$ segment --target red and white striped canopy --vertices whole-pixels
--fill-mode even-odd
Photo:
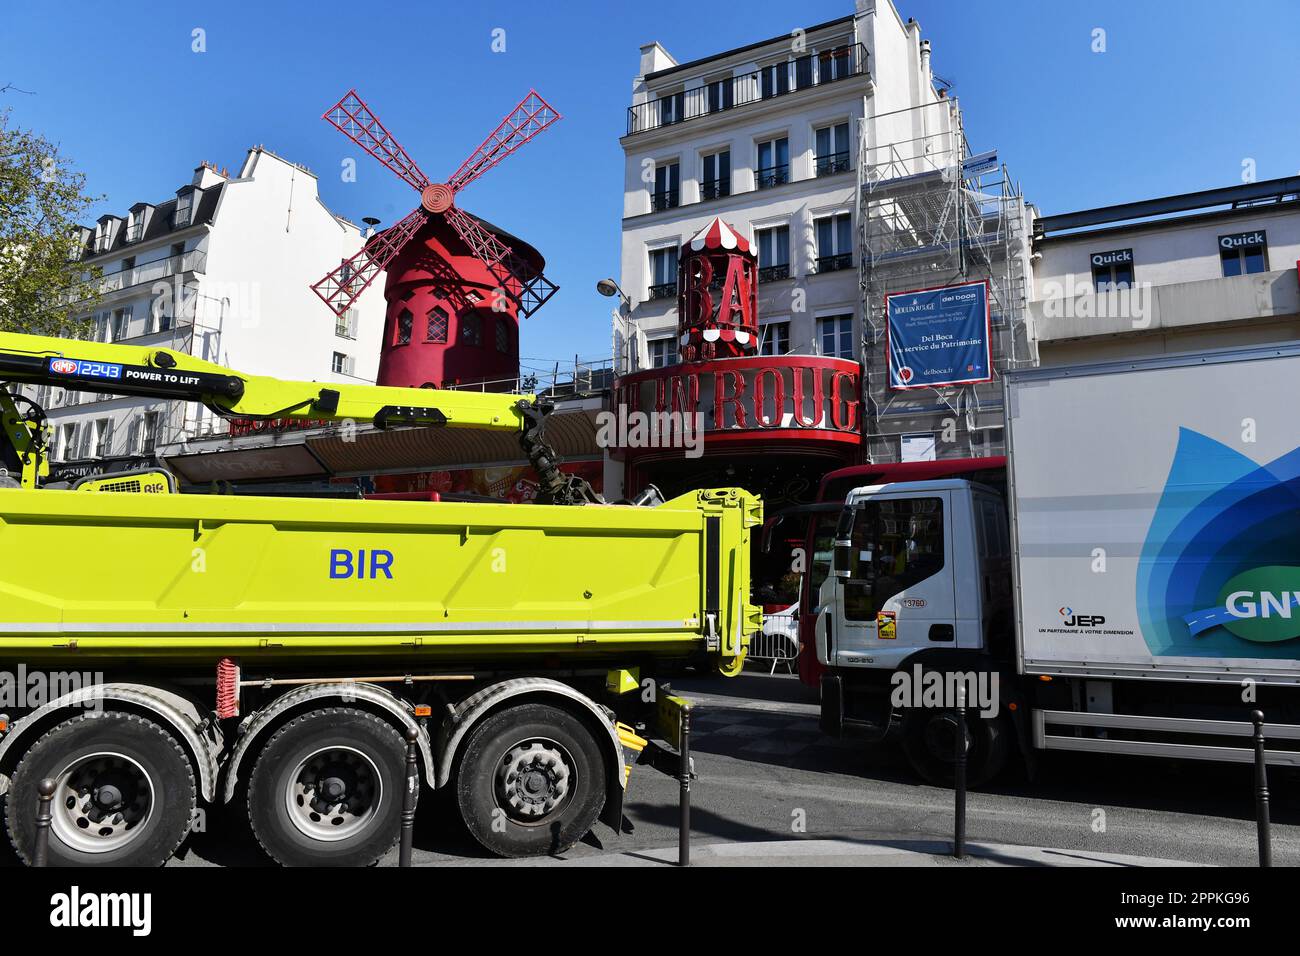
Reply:
[[[737,251],[753,256],[755,251],[751,242],[733,227],[723,221],[719,217],[715,218],[684,244],[696,253],[705,250]]]

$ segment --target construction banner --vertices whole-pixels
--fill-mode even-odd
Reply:
[[[988,282],[982,280],[963,284],[891,294],[886,297],[886,345],[889,362],[889,386],[899,390],[986,382],[992,380],[991,325]]]

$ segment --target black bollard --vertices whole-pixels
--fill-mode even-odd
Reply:
[[[1254,755],[1259,867],[1271,867],[1271,841],[1265,741],[1263,733],[1264,715],[1261,710],[1254,710],[1250,716],[1254,725]]]
[[[38,784],[38,805],[36,818],[35,843],[32,866],[45,868],[48,864],[48,853],[49,835],[52,822],[52,801],[56,788],[55,780],[44,778]]]
[[[967,759],[966,732],[966,691],[964,683],[959,683],[957,690],[955,760],[954,772],[955,818],[955,832],[953,855],[956,859],[965,859],[966,820],[966,781]]]
[[[681,710],[680,727],[680,762],[679,775],[680,797],[679,846],[679,866],[685,867],[690,865],[690,799],[691,777],[690,738],[690,709],[685,707]]]
[[[419,731],[414,728],[409,728],[406,733],[406,788],[403,796],[398,867],[410,867],[412,862],[414,825],[419,791],[418,747]]]

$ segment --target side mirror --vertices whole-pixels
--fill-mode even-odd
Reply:
[[[832,576],[839,578],[847,578],[851,576],[853,564],[852,541],[845,539],[836,539],[834,543],[832,566]]]

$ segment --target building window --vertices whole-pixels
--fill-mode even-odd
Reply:
[[[349,339],[356,339],[358,332],[358,316],[356,308],[348,308],[343,315],[336,317],[336,336]]]
[[[93,435],[90,453],[91,457],[104,458],[111,456],[111,443],[113,427],[113,421],[110,417],[93,421]]]
[[[760,70],[761,96],[765,99],[784,94],[789,91],[789,64],[787,60],[766,66]]]
[[[135,268],[136,261],[134,256],[132,256],[123,258],[121,265],[121,272],[129,272]]]
[[[850,167],[849,124],[846,122],[819,128],[815,131],[816,151],[815,171],[817,176],[833,175],[848,171]]]
[[[460,317],[459,326],[459,341],[461,345],[479,346],[481,342],[481,319],[479,315],[471,313],[466,313]]]
[[[426,342],[433,343],[445,344],[448,338],[449,318],[448,312],[441,307],[435,305],[427,312]]]
[[[55,458],[61,461],[67,461],[76,456],[76,423],[69,423],[60,426],[58,431],[55,452]]]
[[[821,273],[841,270],[852,267],[852,218],[850,213],[843,213],[814,220],[816,244],[816,272]]]
[[[1131,248],[1094,254],[1090,257],[1094,286],[1097,292],[1102,293],[1131,288],[1133,282],[1133,273],[1134,261]]]
[[[651,280],[648,297],[651,300],[674,297],[677,293],[678,251],[675,247],[650,250],[650,270]]]
[[[1220,236],[1218,241],[1224,277],[1261,273],[1268,271],[1266,234],[1262,229],[1251,232]]]
[[[805,89],[814,85],[813,66],[813,56],[809,53],[794,60],[795,88],[799,90]]]
[[[404,307],[397,316],[394,345],[409,345],[411,341],[414,317],[409,309]]]
[[[183,228],[189,226],[191,222],[193,209],[193,191],[187,191],[178,195],[172,219],[173,228]]]
[[[108,221],[102,221],[97,224],[95,233],[94,248],[95,253],[99,254],[107,251],[111,244],[111,231]]]
[[[677,123],[684,119],[684,91],[671,94],[661,95],[658,100],[659,116],[659,125],[663,126]]]
[[[790,350],[790,324],[788,321],[770,322],[761,327],[760,354],[771,356],[786,355]]]
[[[144,216],[143,210],[129,213],[126,241],[130,243],[138,242],[143,238]]]
[[[159,435],[161,419],[161,413],[152,411],[144,414],[141,422],[139,452],[141,454],[152,454],[156,449]]]
[[[510,324],[505,316],[497,316],[495,320],[495,338],[496,348],[499,353],[508,355],[512,352],[511,347]]]
[[[352,375],[354,367],[354,361],[352,357],[344,353],[336,352],[332,352],[332,371],[337,374]]]
[[[780,185],[789,181],[789,163],[788,140],[785,136],[758,143],[758,161],[756,175],[756,188],[762,189]]]
[[[818,319],[818,338],[820,355],[850,359],[854,358],[853,327],[853,318],[851,314],[843,314]]]
[[[678,364],[678,346],[677,341],[674,337],[654,340],[648,342],[651,367],[660,368]]]
[[[734,104],[734,81],[730,76],[706,83],[706,98],[708,111],[712,113],[731,108]]]
[[[651,211],[656,211],[673,208],[679,205],[680,178],[679,163],[675,161],[670,163],[661,164],[656,167],[654,189],[651,199]]]
[[[759,282],[789,279],[789,255],[790,247],[788,226],[782,226],[756,230],[756,236],[759,258]]]
[[[709,200],[729,196],[731,183],[730,150],[723,150],[703,156],[703,174],[701,186],[701,200]]]
[[[185,252],[185,242],[178,242],[171,245],[171,251],[170,255],[174,257],[181,257]]]
[[[825,83],[845,78],[852,72],[851,52],[849,46],[842,46],[819,54],[819,83]]]
[[[114,310],[112,314],[111,342],[119,342],[129,337],[130,323],[132,316],[132,307],[128,306]]]

